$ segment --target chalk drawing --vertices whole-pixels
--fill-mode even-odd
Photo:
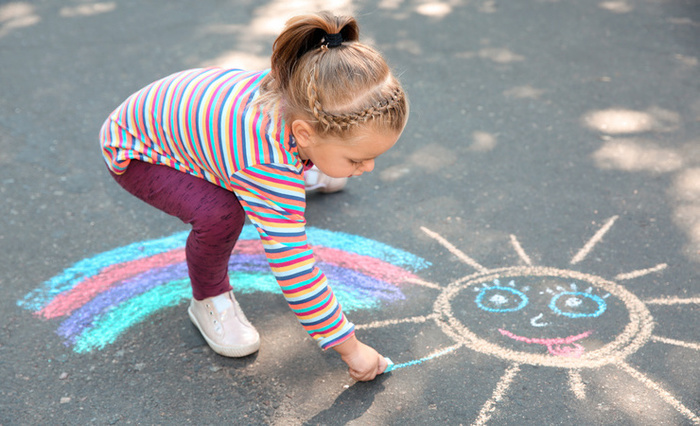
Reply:
[[[575,270],[534,265],[515,235],[510,235],[510,242],[522,265],[491,269],[482,265],[434,231],[422,226],[422,231],[462,262],[476,271],[445,285],[424,280],[414,274],[430,265],[420,257],[375,241],[354,235],[311,228],[306,229],[319,265],[326,273],[342,306],[347,312],[377,309],[384,304],[405,299],[401,284],[413,284],[438,293],[430,314],[355,324],[358,331],[432,322],[454,342],[416,359],[401,360],[393,357],[395,372],[460,353],[463,348],[498,358],[508,364],[489,399],[485,401],[472,424],[481,425],[488,423],[525,365],[561,368],[567,370],[569,387],[576,400],[586,400],[586,387],[583,376],[590,370],[609,365],[625,373],[653,392],[693,424],[700,424],[700,417],[662,386],[631,365],[628,359],[650,341],[700,353],[700,343],[678,340],[654,334],[654,319],[649,309],[663,309],[668,306],[700,305],[700,297],[685,298],[672,296],[641,299],[618,283],[665,271],[667,265],[663,263],[651,267],[617,274],[612,280]],[[183,250],[187,232],[160,239],[136,243],[100,254],[76,263],[25,296],[18,305],[47,320],[62,319],[56,331],[75,352],[87,352],[103,348],[113,343],[131,327],[161,309],[182,304],[191,297]],[[280,292],[271,274],[254,228],[246,225],[231,259],[230,273],[238,293]],[[619,216],[613,216],[606,221],[570,260],[568,266],[581,265],[612,228]]]
[[[419,359],[396,364],[393,366],[392,371],[402,368],[418,365],[426,361],[439,357],[448,353],[462,346],[461,343],[453,346],[435,351],[435,352],[429,355]]]
[[[75,352],[82,353],[102,349],[111,344],[132,327],[162,309],[180,305],[191,298],[191,289],[186,267],[184,247],[188,232],[181,232],[165,238],[140,242],[105,252],[79,262],[52,278],[17,302],[19,306],[34,312],[36,316],[49,320],[60,320],[56,332]],[[429,266],[428,262],[418,256],[360,236],[308,227],[307,234],[318,264],[328,278],[339,301],[346,312],[380,308],[384,304],[406,299],[399,285],[406,283],[423,283],[414,273]],[[236,292],[241,295],[257,292],[282,293],[270,270],[257,233],[252,225],[245,225],[229,264],[229,273]]]
[[[558,315],[562,315],[572,318],[595,317],[600,316],[607,308],[605,301],[600,297],[594,294],[590,294],[583,292],[562,292],[553,297],[549,305],[550,309]],[[559,302],[563,299],[563,308]],[[591,301],[594,303],[585,303]]]
[[[589,370],[607,366],[618,368],[655,393],[693,424],[700,424],[700,417],[664,388],[631,365],[627,359],[650,341],[671,345],[693,351],[700,351],[700,343],[676,340],[654,334],[654,321],[649,308],[676,305],[700,305],[700,298],[661,297],[642,300],[615,281],[626,281],[666,270],[665,262],[649,268],[619,273],[611,280],[575,270],[534,265],[515,235],[510,235],[510,242],[523,266],[514,266],[492,269],[481,264],[434,231],[424,227],[423,231],[450,253],[476,272],[445,285],[423,281],[424,287],[438,292],[432,312],[426,315],[360,324],[357,329],[383,328],[433,321],[455,344],[451,346],[434,349],[432,353],[419,359],[402,362],[394,357],[397,367],[417,366],[449,354],[453,356],[462,348],[493,356],[509,364],[490,398],[483,405],[473,424],[482,425],[489,421],[521,371],[522,364],[567,369],[571,393],[579,400],[586,400],[586,387],[583,377]],[[619,216],[613,216],[606,221],[570,260],[568,266],[581,265],[612,228]]]
[[[513,288],[500,286],[498,280],[494,280],[494,287],[483,287],[476,297],[475,302],[479,308],[489,312],[511,312],[519,310],[526,306],[529,300],[525,293],[517,289]]]
[[[571,369],[568,371],[569,381],[569,385],[576,398],[582,400],[586,398],[585,387],[581,375],[581,371],[578,369]]]

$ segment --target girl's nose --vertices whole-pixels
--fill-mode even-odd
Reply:
[[[372,172],[375,166],[375,162],[372,158],[372,160],[368,160],[363,163],[362,168],[363,172]]]
[[[540,314],[532,318],[531,318],[530,322],[533,327],[544,327],[548,325],[550,323],[543,321],[542,322],[543,315],[541,312]]]

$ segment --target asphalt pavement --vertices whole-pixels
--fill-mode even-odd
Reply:
[[[675,425],[700,424],[700,42],[700,4],[693,0],[479,0],[281,1],[36,1],[0,1],[0,288],[0,424],[325,424],[482,424],[505,425],[556,424]],[[354,14],[361,25],[361,38],[381,50],[400,77],[411,100],[411,120],[397,145],[378,161],[374,172],[351,181],[342,193],[308,195],[309,234],[360,338],[393,360],[396,369],[369,383],[354,383],[334,351],[322,352],[301,328],[266,273],[251,267],[234,275],[241,305],[263,336],[259,353],[239,360],[214,355],[186,316],[187,286],[181,252],[188,227],[126,194],[107,174],[96,138],[103,120],[126,97],[149,82],[182,69],[214,65],[255,69],[266,67],[274,38],[287,17],[321,8]],[[251,248],[256,238],[247,229],[242,237]]]

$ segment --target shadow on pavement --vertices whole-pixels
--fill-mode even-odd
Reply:
[[[324,410],[305,423],[305,425],[336,424],[346,424],[351,421],[360,417],[372,406],[376,396],[385,390],[384,382],[388,376],[382,375],[370,382],[357,382],[339,395],[330,407]]]

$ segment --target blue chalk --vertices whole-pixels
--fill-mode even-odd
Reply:
[[[386,373],[390,372],[394,369],[395,365],[391,360],[390,358],[386,357],[385,358],[386,362],[387,360],[388,365],[384,371],[384,373]]]

